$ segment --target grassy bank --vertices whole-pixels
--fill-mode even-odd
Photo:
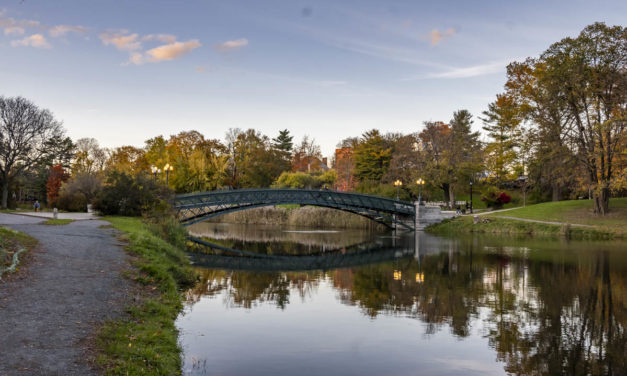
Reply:
[[[503,216],[537,220],[550,221],[593,226],[597,231],[612,233],[619,236],[623,236],[627,235],[627,198],[612,198],[610,201],[610,212],[603,216],[596,215],[593,211],[593,202],[590,200],[574,200],[555,202],[548,202],[496,213],[489,214],[490,217],[503,217]]]
[[[4,227],[0,227],[0,278],[4,276],[5,273],[17,270],[19,263],[24,256],[24,253],[31,249],[37,244],[37,240],[27,235]]]
[[[276,207],[265,207],[229,213],[211,220],[212,222],[271,225],[316,228],[333,228],[352,229],[381,230],[385,227],[364,217],[343,211],[332,209],[308,206],[303,207],[293,206],[278,206]]]
[[[539,223],[527,222],[520,221],[495,217],[490,218],[482,217],[482,222],[474,224],[472,217],[466,216],[444,221],[438,224],[432,225],[426,228],[427,232],[439,235],[445,235],[459,233],[478,233],[508,235],[526,235],[546,237],[564,237],[578,239],[609,239],[617,236],[613,233],[592,228],[566,225],[565,226]]]
[[[506,211],[482,215],[479,223],[473,223],[473,218],[467,216],[447,221],[428,227],[428,232],[441,234],[459,232],[544,236],[560,236],[585,239],[595,239],[624,238],[627,234],[627,198],[611,199],[610,206],[611,212],[604,216],[599,216],[593,213],[592,202],[587,200],[578,200],[543,203]],[[566,223],[566,225],[561,225],[521,221],[514,219],[502,218],[506,217]]]
[[[137,304],[127,308],[128,316],[108,323],[103,327],[97,338],[97,345],[100,351],[97,361],[107,375],[173,375],[181,373],[181,364],[180,349],[177,342],[178,334],[174,322],[182,307],[182,291],[194,283],[196,277],[182,248],[169,243],[155,233],[154,227],[142,222],[139,218],[115,217],[105,218],[117,229],[124,233],[123,238],[128,241],[127,251],[134,257],[135,270],[127,276],[137,282],[143,297]]]

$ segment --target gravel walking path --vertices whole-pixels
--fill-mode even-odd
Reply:
[[[121,276],[120,271],[129,268],[127,257],[113,229],[100,227],[109,223],[98,220],[79,221],[63,226],[53,226],[41,225],[42,219],[8,214],[0,214],[0,224],[25,233],[39,240],[39,245],[30,256],[28,265],[20,272],[0,282],[0,376],[9,375],[91,375],[96,373],[89,363],[89,344],[95,330],[106,320],[120,316],[134,294],[131,282]]]

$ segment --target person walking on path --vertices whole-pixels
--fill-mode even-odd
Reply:
[[[34,208],[35,212],[39,212],[40,206],[40,202],[39,204],[38,200],[36,200],[33,206],[34,206]]]

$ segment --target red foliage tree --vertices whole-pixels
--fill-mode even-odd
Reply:
[[[58,164],[51,167],[50,170],[46,186],[47,196],[47,200],[48,204],[50,204],[59,197],[59,191],[63,182],[67,181],[69,178],[69,174],[67,174],[62,165]]]
[[[497,198],[497,200],[501,205],[511,202],[511,196],[504,192],[501,192]]]

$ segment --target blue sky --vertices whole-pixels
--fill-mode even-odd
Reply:
[[[596,21],[622,25],[627,18],[627,2],[621,1],[268,1],[68,1],[0,0],[0,96],[24,96],[53,111],[72,138],[95,137],[103,146],[142,145],[144,140],[162,134],[166,136],[193,128],[212,138],[223,139],[228,127],[254,128],[272,137],[287,127],[298,141],[306,134],[315,138],[329,156],[342,138],[359,135],[370,128],[405,133],[420,131],[424,120],[449,120],[455,110],[466,108],[477,117],[503,88],[506,63],[538,55],[551,44],[567,36],[576,36],[585,26]],[[480,129],[481,121],[475,118],[475,128]]]

